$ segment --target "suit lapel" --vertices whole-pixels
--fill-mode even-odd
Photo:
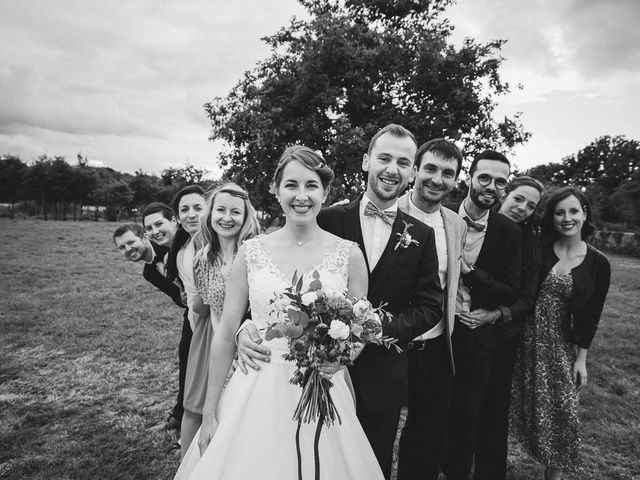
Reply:
[[[490,255],[489,251],[495,243],[494,242],[493,237],[495,234],[495,227],[493,227],[494,223],[494,214],[493,210],[489,210],[488,218],[487,223],[486,234],[480,251],[476,263],[482,265],[484,260],[488,254]]]
[[[371,272],[364,243],[361,226],[360,217],[360,208],[361,196],[356,199],[344,207],[345,209],[345,214],[343,226],[344,238],[356,242],[361,250],[365,259],[368,272]]]
[[[447,272],[453,272],[454,263],[459,260],[455,257],[457,257],[458,253],[456,250],[455,233],[452,227],[453,227],[449,217],[443,210],[443,208],[441,205],[440,212],[442,217],[445,234],[445,238],[447,249]],[[451,287],[448,282],[452,275],[447,275],[447,283],[446,288],[449,290]]]

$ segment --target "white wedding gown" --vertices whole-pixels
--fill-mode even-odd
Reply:
[[[293,363],[285,361],[281,356],[288,351],[286,338],[263,342],[272,351],[270,364],[262,364],[259,371],[250,370],[246,375],[237,369],[222,394],[218,409],[219,427],[201,459],[197,443],[199,432],[195,437],[176,475],[175,480],[258,480],[298,480],[298,464],[295,439],[297,424],[292,418],[302,391],[301,387],[288,383],[295,369]],[[355,405],[346,370],[342,369],[332,377],[334,385],[330,392],[342,421],[322,428],[319,445],[320,470],[321,478],[327,480],[384,479],[373,452],[356,416]],[[265,251],[259,237],[245,242],[250,304],[254,323],[263,336],[268,324],[275,319],[274,306],[269,304],[275,293],[283,292],[290,284]],[[346,292],[349,254],[352,242],[339,240],[334,251],[315,267],[325,290]],[[314,460],[313,447],[316,424],[302,424],[300,439],[303,479],[314,479]],[[311,281],[312,270],[305,275],[306,284]]]

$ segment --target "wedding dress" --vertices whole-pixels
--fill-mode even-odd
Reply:
[[[271,351],[271,362],[262,364],[259,371],[249,370],[248,375],[236,370],[222,394],[218,409],[219,426],[209,446],[201,458],[197,444],[198,432],[176,474],[176,480],[220,480],[225,479],[298,480],[298,462],[295,439],[297,424],[292,418],[303,389],[288,382],[295,370],[294,364],[283,359],[282,355],[288,351],[287,340],[281,338],[263,342]],[[333,375],[333,387],[330,392],[342,422],[322,427],[319,444],[320,478],[327,480],[384,479],[378,463],[357,418],[353,395],[348,382],[346,368]],[[275,307],[269,302],[278,293],[282,293],[291,282],[274,263],[262,246],[261,237],[245,242],[250,305],[253,321],[263,337],[269,323],[276,320]],[[318,270],[324,290],[346,292],[347,286],[349,252],[353,242],[339,240],[334,251],[304,276],[307,286],[314,270]],[[314,479],[314,454],[313,449],[316,424],[303,424],[299,433],[303,479]]]

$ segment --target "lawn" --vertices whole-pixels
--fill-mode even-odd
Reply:
[[[141,275],[142,265],[129,264],[116,252],[110,237],[116,224],[30,221],[1,219],[0,224],[0,446],[0,479],[171,479],[179,460],[171,447],[172,439],[164,432],[151,429],[165,418],[174,403],[177,385],[177,351],[182,315],[169,299],[145,282]],[[582,397],[582,407],[585,471],[580,479],[640,479],[640,358],[637,354],[640,337],[640,323],[636,319],[640,306],[640,260],[610,255],[613,267],[613,282],[599,331],[589,354],[589,384]],[[540,479],[540,466],[520,452],[516,444],[512,446],[509,478],[527,480]]]

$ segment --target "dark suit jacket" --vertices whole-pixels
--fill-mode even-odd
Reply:
[[[501,305],[511,305],[517,301],[520,293],[521,273],[522,236],[520,227],[508,218],[494,211],[490,211],[487,226],[486,235],[473,271],[461,276],[463,283],[471,289],[471,309],[484,308],[490,310],[496,309]],[[484,346],[493,350],[497,344],[499,330],[496,325],[486,324],[471,331]],[[447,206],[458,213],[460,204]],[[461,325],[455,328],[466,328]]]
[[[389,240],[381,257],[373,270],[369,272],[368,298],[374,306],[386,303],[385,309],[393,315],[391,322],[383,327],[383,334],[399,339],[401,346],[436,325],[442,317],[443,294],[438,275],[438,262],[433,230],[416,219],[398,211]],[[374,345],[367,345],[350,370],[358,401],[363,403],[367,410],[372,411],[395,409],[407,404],[408,394],[407,372],[408,368],[406,353],[398,353],[394,350]],[[342,238],[356,242],[362,250],[369,267],[363,240],[359,212],[360,197],[347,205],[331,207],[321,211],[318,217],[320,227]],[[419,244],[393,250],[404,227],[403,221],[413,224],[409,229],[409,233]]]
[[[169,280],[159,272],[156,266],[157,262],[162,262],[169,249],[165,247],[152,243],[152,247],[154,251],[154,257],[152,262],[144,265],[143,272],[143,278],[152,284],[172,299],[177,306],[184,308],[187,307],[183,302],[180,288],[173,282]]]

